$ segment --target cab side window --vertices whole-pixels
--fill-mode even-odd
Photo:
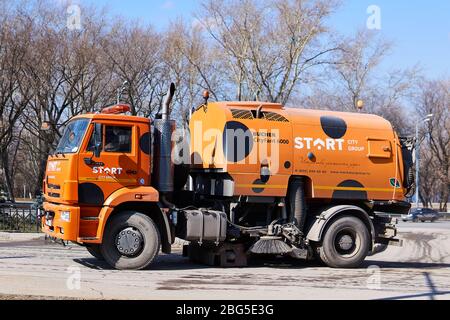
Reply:
[[[132,143],[132,127],[112,126],[105,126],[105,142],[104,151],[114,153],[131,153]]]
[[[132,127],[118,126],[114,126],[102,125],[102,132],[104,136],[104,143],[101,148],[104,152],[115,153],[131,153],[132,145]],[[87,151],[94,151],[94,138],[92,133],[90,141],[87,148]]]

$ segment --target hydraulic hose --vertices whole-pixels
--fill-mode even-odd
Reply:
[[[304,230],[306,218],[305,190],[304,185],[304,178],[296,178],[291,181],[289,189],[289,195],[290,217],[290,222],[294,223],[298,228],[302,233]]]
[[[167,200],[165,193],[164,195],[163,193],[160,197],[160,201],[163,205],[172,210],[175,210],[176,208],[176,206],[174,204]]]

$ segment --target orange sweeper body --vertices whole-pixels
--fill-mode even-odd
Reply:
[[[161,113],[153,122],[146,118],[124,115],[130,108],[122,104],[107,108],[102,113],[77,116],[70,121],[55,153],[49,157],[44,185],[45,195],[43,229],[51,237],[84,245],[95,257],[104,259],[117,269],[143,269],[151,263],[160,250],[168,253],[176,236],[192,242],[184,252],[198,261],[225,266],[244,266],[250,256],[259,254],[288,255],[302,259],[321,259],[331,267],[357,267],[370,254],[390,244],[399,244],[394,223],[386,214],[408,212],[410,205],[404,200],[413,188],[410,174],[413,163],[408,139],[399,138],[389,122],[375,115],[286,108],[279,104],[256,102],[208,102],[193,110],[189,129],[176,133],[175,124],[169,117],[170,103],[175,89],[172,85]]]

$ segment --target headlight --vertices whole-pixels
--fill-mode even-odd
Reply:
[[[61,220],[66,222],[70,222],[70,212],[68,211],[62,211],[60,214],[60,216]]]

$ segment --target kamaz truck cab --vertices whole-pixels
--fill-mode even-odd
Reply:
[[[408,177],[412,164],[405,160],[411,152],[397,135],[389,122],[374,115],[283,108],[280,104],[260,102],[207,102],[194,109],[190,122],[190,142],[180,143],[174,135],[175,123],[169,116],[170,104],[176,88],[171,85],[160,114],[155,120],[125,114],[130,108],[121,103],[104,109],[100,113],[79,115],[70,120],[54,154],[49,156],[44,184],[45,195],[43,229],[50,237],[85,245],[91,254],[118,269],[142,269],[148,267],[160,251],[169,253],[176,236],[190,242],[184,253],[192,259],[213,265],[230,266],[246,266],[249,255],[287,255],[302,259],[319,259],[331,267],[357,267],[370,254],[390,244],[398,244],[394,222],[385,213],[408,213],[410,206],[404,199],[413,185]],[[182,162],[176,161],[179,157],[186,159]]]

